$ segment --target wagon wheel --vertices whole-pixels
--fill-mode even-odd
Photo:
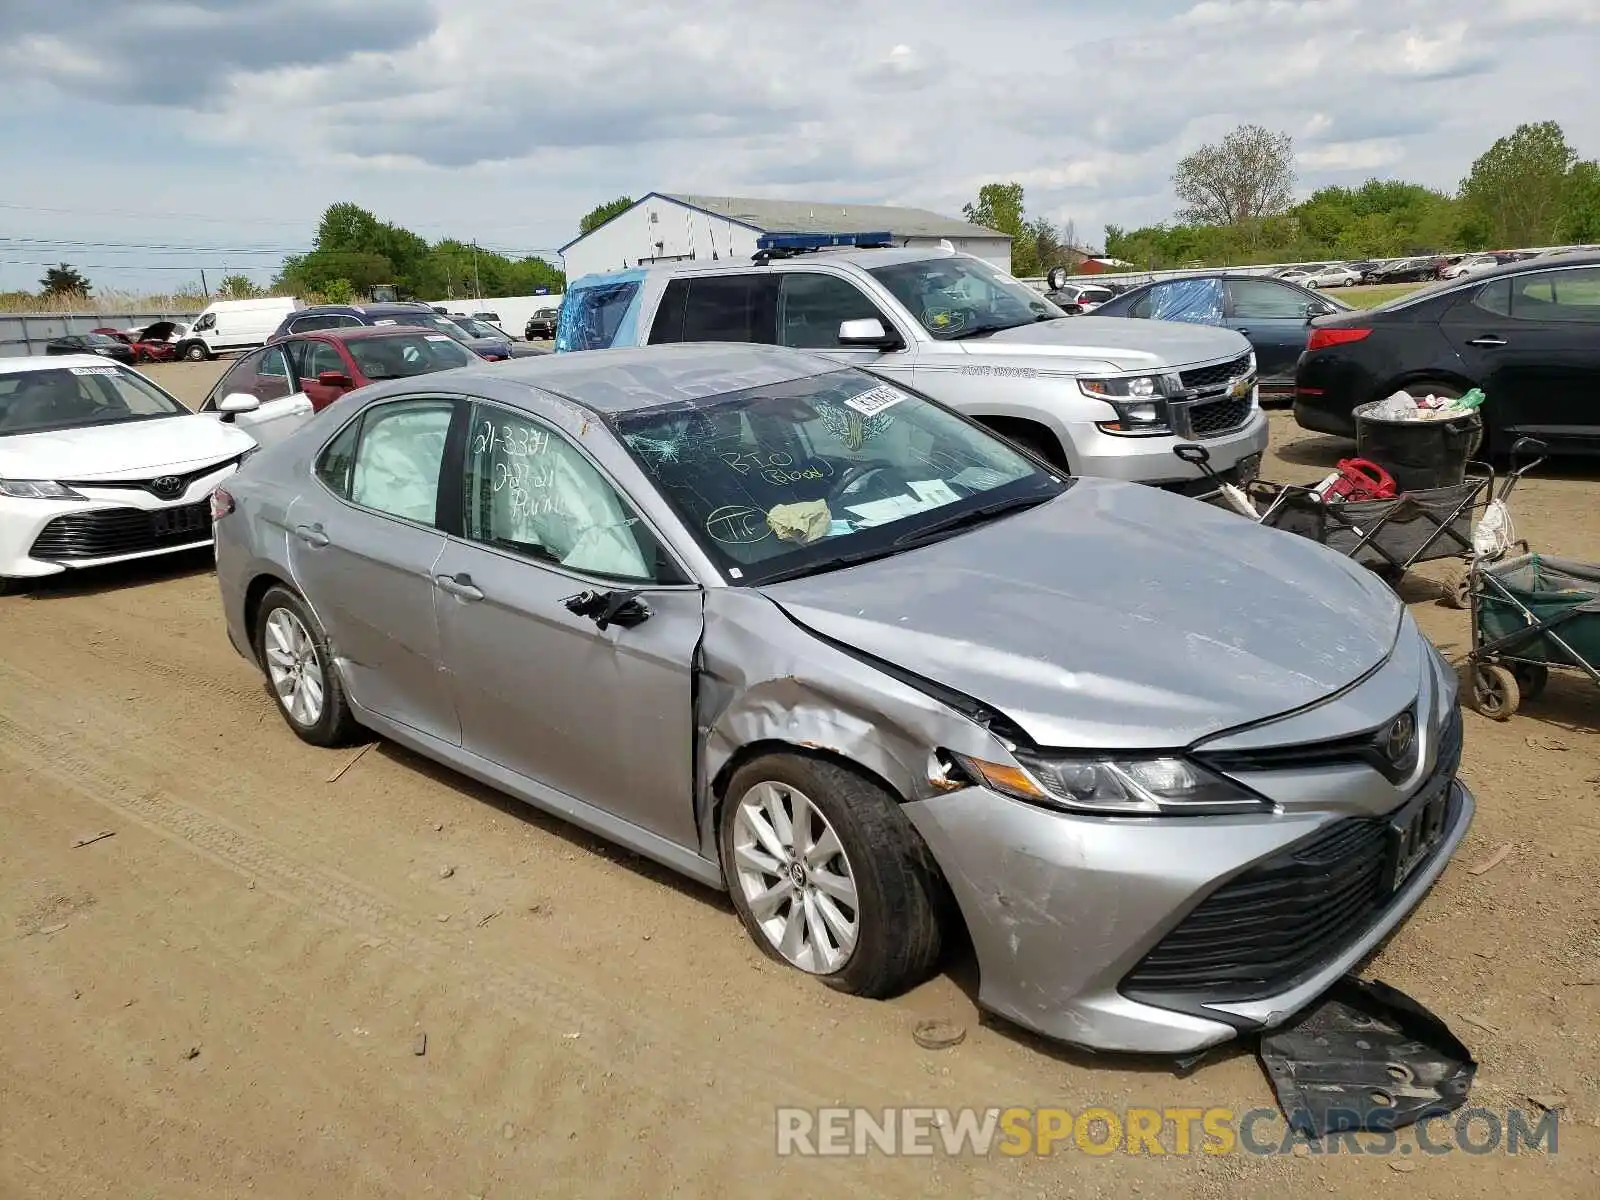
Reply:
[[[1549,679],[1549,671],[1546,666],[1539,664],[1518,664],[1511,668],[1522,700],[1535,700],[1545,689]]]
[[[1471,568],[1465,564],[1452,564],[1445,571],[1440,581],[1441,600],[1448,607],[1456,609],[1466,609],[1470,606],[1471,590]]]
[[[1466,681],[1471,704],[1475,711],[1488,718],[1499,721],[1508,720],[1516,711],[1520,702],[1520,691],[1516,678],[1510,670],[1499,665],[1479,663],[1468,667],[1469,675]]]

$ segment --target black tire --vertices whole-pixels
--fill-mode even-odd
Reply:
[[[257,609],[255,621],[255,650],[258,663],[266,676],[278,710],[292,730],[304,741],[322,747],[335,747],[349,744],[362,736],[362,731],[352,712],[328,647],[326,634],[304,601],[292,590],[280,585],[271,588],[264,594]],[[272,686],[267,664],[266,645],[268,623],[273,611],[285,609],[294,616],[309,635],[324,684],[323,702],[319,719],[307,725],[291,714],[283,699]]]
[[[761,783],[800,790],[832,827],[849,862],[858,897],[856,943],[843,965],[833,973],[814,976],[836,990],[873,999],[896,995],[930,977],[938,963],[943,946],[939,914],[943,887],[936,865],[895,797],[864,776],[829,761],[781,752],[755,759],[741,767],[730,780],[719,818],[719,843],[725,879],[735,908],[749,935],[770,958],[793,968],[755,920],[735,872],[735,814],[740,800]]]
[[[204,343],[196,342],[185,347],[182,353],[182,358],[187,361],[194,362],[201,362],[208,361],[211,356]]]
[[[15,594],[22,590],[26,581],[19,578],[0,576],[0,596]]]

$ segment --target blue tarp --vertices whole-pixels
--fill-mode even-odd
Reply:
[[[642,268],[611,273],[584,276],[569,286],[562,305],[555,338],[555,352],[601,349],[630,345],[636,340],[639,295],[646,273]]]
[[[1200,279],[1179,279],[1156,284],[1150,290],[1150,318],[1154,319],[1216,325],[1222,323],[1224,302],[1222,280],[1214,278]]]

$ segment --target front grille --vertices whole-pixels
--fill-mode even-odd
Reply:
[[[48,523],[34,541],[30,557],[50,561],[94,559],[174,548],[204,541],[212,536],[209,500],[157,510],[118,508],[59,516]]]
[[[1214,387],[1222,385],[1246,373],[1249,366],[1249,353],[1228,362],[1197,367],[1180,372],[1180,381],[1185,389]]]
[[[1124,979],[1121,991],[1130,998],[1160,1004],[1172,997],[1201,996],[1211,1002],[1244,1001],[1279,994],[1310,973],[1368,926],[1386,902],[1387,823],[1381,819],[1351,818],[1335,823],[1319,835],[1251,868],[1212,893],[1157,944]]]
[[[1193,436],[1200,438],[1214,437],[1236,429],[1245,423],[1249,416],[1252,406],[1251,396],[1247,395],[1243,397],[1194,406],[1189,411],[1189,422]]]
[[[1391,827],[1388,818],[1347,818],[1245,871],[1210,894],[1156,944],[1122,981],[1121,991],[1130,998],[1165,1007],[1203,1000],[1209,1003],[1249,1001],[1282,994],[1362,935],[1376,920],[1393,895],[1389,885]],[[1441,730],[1435,768],[1415,795],[1449,787],[1459,767],[1462,745],[1460,713],[1453,710]],[[1322,750],[1354,757],[1360,753],[1355,741],[1300,748],[1302,764],[1332,761]]]
[[[237,455],[227,459],[181,474],[163,474],[144,479],[89,480],[79,481],[61,480],[62,485],[79,489],[142,490],[160,499],[169,500],[182,495],[197,480],[217,472],[229,466],[238,466],[243,456]],[[168,486],[159,490],[155,485],[157,480],[167,482]]]

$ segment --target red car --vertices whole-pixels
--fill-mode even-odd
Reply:
[[[131,333],[108,327],[98,328],[90,332],[111,336],[134,349],[135,363],[173,361],[176,356],[176,344],[168,340],[178,327],[172,321],[159,321]]]
[[[434,372],[486,361],[452,337],[425,328],[402,326],[366,326],[319,330],[287,337],[242,356],[218,379],[199,411],[213,410],[225,395],[248,392],[265,404],[303,393],[314,411],[320,411],[350,390],[372,383]]]

